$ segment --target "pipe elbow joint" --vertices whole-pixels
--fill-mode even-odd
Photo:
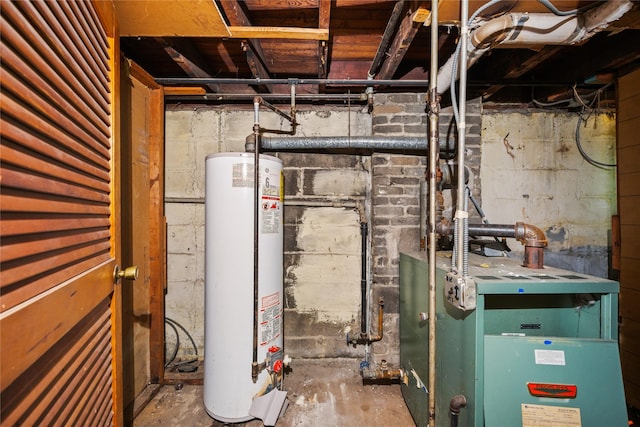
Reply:
[[[445,236],[452,233],[453,231],[451,222],[447,219],[446,218],[442,218],[435,226],[435,233],[441,236]]]
[[[543,248],[547,246],[548,242],[545,233],[537,226],[520,222],[517,222],[515,228],[515,238],[522,244],[526,247],[530,247]]]
[[[466,397],[463,395],[456,395],[451,399],[450,404],[450,408],[449,408],[452,414],[459,414],[461,409],[462,408],[466,407],[467,401],[466,402]]]

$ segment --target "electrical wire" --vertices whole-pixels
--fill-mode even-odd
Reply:
[[[546,7],[553,13],[558,16],[567,16],[576,15],[594,7],[598,4],[596,3],[587,5],[583,7],[566,11],[561,11],[554,5],[548,0],[537,0]]]
[[[589,104],[586,104],[582,98],[577,92],[574,85],[574,95],[579,101],[583,107],[578,114],[579,116],[575,132],[575,137],[576,145],[581,155],[586,161],[594,166],[605,169],[609,168],[613,168],[618,165],[614,163],[611,164],[598,161],[589,156],[585,151],[582,145],[580,135],[580,126],[582,122],[586,123],[588,119],[594,111],[594,104],[597,106],[600,100],[601,93],[609,86],[613,84],[613,81],[593,92],[595,95]],[[584,111],[587,110],[588,114],[584,118]]]
[[[172,328],[175,334],[176,340],[176,344],[173,351],[171,355],[168,359],[168,360],[164,365],[166,369],[175,359],[177,355],[180,346],[180,342],[179,335],[177,328],[171,323],[165,321],[166,324]],[[165,341],[165,355],[166,353],[166,339]]]
[[[169,325],[176,333],[176,346],[171,358],[165,365],[165,368],[169,366],[175,359],[177,355],[180,344],[179,338],[179,334],[177,328],[181,330],[186,334],[190,341],[193,347],[195,354],[195,358],[179,362],[173,365],[176,366],[192,363],[198,361],[198,351],[197,346],[194,340],[188,331],[180,324],[171,318],[165,317],[165,324]]]
[[[609,168],[613,168],[617,166],[615,163],[611,164],[598,161],[594,159],[587,154],[582,146],[580,135],[580,126],[583,121],[586,124],[588,117],[584,118],[580,112],[575,132],[575,139],[576,145],[579,151],[582,156],[586,161],[594,166],[605,169]]]
[[[575,15],[579,13],[580,9],[574,9],[566,11],[561,11],[556,8],[549,0],[537,0],[545,6],[553,13],[558,16],[566,16]]]

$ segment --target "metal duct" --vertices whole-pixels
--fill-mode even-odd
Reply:
[[[385,150],[411,150],[426,151],[428,148],[428,141],[426,137],[409,137],[365,136],[353,136],[349,137],[341,136],[313,137],[283,137],[277,136],[271,137],[261,136],[261,148],[265,150],[302,150],[325,149],[362,149]],[[439,143],[440,153],[454,153],[455,146],[452,140],[450,144],[446,140]]]
[[[579,15],[569,16],[560,16],[549,13],[511,13],[485,22],[470,32],[469,39],[467,68],[471,67],[485,52],[499,44],[525,47],[533,45],[570,45],[584,41],[603,30],[611,23],[619,19],[632,8],[633,4],[630,0],[614,0],[605,2],[600,6]],[[440,68],[438,75],[438,93],[442,93],[449,89],[451,82],[450,76],[455,65],[455,54]]]

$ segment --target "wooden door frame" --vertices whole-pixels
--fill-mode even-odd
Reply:
[[[149,135],[148,143],[149,161],[149,187],[150,195],[149,232],[151,237],[149,257],[150,279],[150,312],[151,316],[150,333],[150,375],[151,383],[158,384],[164,384],[164,342],[165,338],[164,319],[164,299],[166,288],[166,219],[164,209],[164,88],[155,82],[152,76],[134,62],[130,62],[130,75],[146,86],[150,91],[149,96],[150,120],[148,125]]]

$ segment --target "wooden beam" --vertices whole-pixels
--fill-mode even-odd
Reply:
[[[383,63],[380,70],[375,79],[391,79],[405,56],[415,36],[420,28],[423,24],[415,19],[424,12],[421,7],[416,10],[410,11],[405,15],[402,21],[388,52],[387,58]]]
[[[318,42],[318,78],[326,78],[328,71],[328,44],[324,39]],[[330,26],[331,0],[320,0],[319,5],[319,28],[328,31]]]
[[[303,28],[295,27],[275,27],[253,26],[230,26],[229,30],[231,34],[230,38],[250,38],[267,39],[289,39],[312,40],[328,40],[329,36],[328,29]]]
[[[165,37],[228,37],[230,33],[214,0],[205,0],[156,1],[152,0],[112,0],[117,14],[120,36]]]
[[[205,95],[207,91],[203,88],[199,87],[175,87],[167,86],[164,90],[164,95]]]
[[[189,77],[204,78],[213,78],[213,73],[205,66],[206,62],[193,44],[184,40],[183,38],[170,40],[161,38],[155,39],[163,45],[166,52]],[[246,85],[226,85],[225,89],[235,91],[239,93],[255,93],[255,91]],[[214,93],[220,93],[220,86],[216,84],[209,84],[205,86]]]
[[[242,41],[242,49],[246,56],[248,64],[252,72],[254,78],[266,79],[271,77],[267,67],[261,41],[255,37],[246,41]],[[251,27],[251,22],[237,0],[220,0],[220,4],[224,11],[229,22],[233,26],[240,26]]]
[[[259,57],[255,51],[247,41],[241,41],[242,49],[245,53],[248,64],[254,78],[265,79],[270,78],[270,74],[265,67],[263,59]],[[264,85],[263,90],[269,91],[268,87]]]
[[[559,53],[564,47],[562,46],[546,46],[536,54],[527,60],[521,63],[521,65],[511,69],[504,77],[506,79],[513,79],[518,78],[530,71],[545,61]],[[504,85],[493,85],[487,89],[483,95],[483,101],[489,98],[504,87]]]
[[[199,54],[192,44],[182,41],[168,41],[167,39],[157,38],[156,41],[162,44],[165,51],[173,60],[187,75],[191,77],[206,78],[211,77],[211,74],[196,62],[204,63]],[[210,84],[206,86],[213,92],[219,92],[220,90],[219,86],[215,84]]]

